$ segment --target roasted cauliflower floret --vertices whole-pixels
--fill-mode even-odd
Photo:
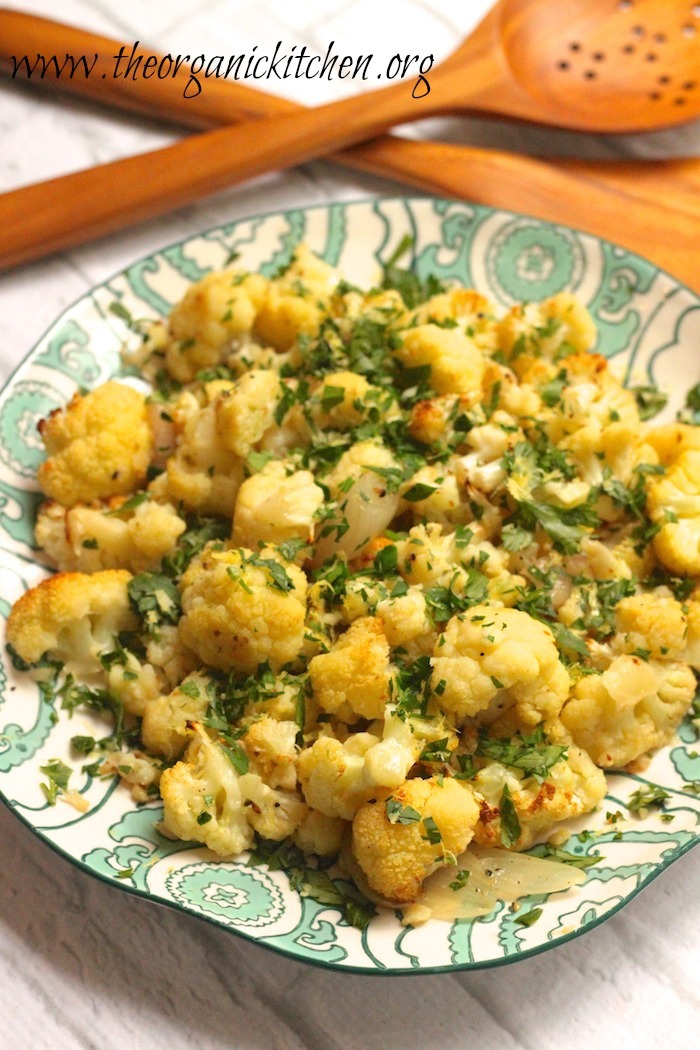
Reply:
[[[315,656],[309,663],[310,680],[314,697],[323,711],[351,724],[361,718],[373,719],[382,717],[385,705],[391,694],[393,676],[391,667],[389,646],[380,620],[374,617],[363,617],[354,621],[329,652]]]
[[[211,679],[201,672],[193,672],[170,693],[166,695],[158,695],[147,701],[143,708],[142,737],[145,746],[152,752],[164,756],[169,762],[178,758],[193,734],[189,724],[202,721],[209,707],[210,701]]]
[[[272,547],[255,552],[244,548],[222,551],[209,548],[192,561],[182,579],[182,600],[183,616],[179,625],[181,639],[208,666],[225,671],[233,669],[249,674],[267,661],[275,671],[293,661],[301,649],[304,641],[305,602],[307,585],[305,576],[295,565],[288,563]]]
[[[57,574],[43,581],[20,597],[11,610],[7,625],[7,641],[24,661],[32,664],[44,657],[62,662],[67,669],[77,675],[89,675],[101,670],[99,656],[115,648],[115,637],[121,632],[137,629],[138,621],[130,606],[127,589],[131,574],[122,570],[111,570],[88,575],[77,573]]]
[[[139,717],[143,715],[147,703],[159,696],[163,687],[165,677],[160,670],[148,662],[140,660],[134,653],[126,650],[117,651],[119,659],[106,661],[110,665],[106,671],[107,685],[111,694],[118,699],[127,713]]]
[[[152,450],[152,439],[146,416],[145,397],[130,387],[115,381],[110,381],[83,396],[76,393],[65,409],[56,410],[38,424],[48,457],[40,466],[38,472],[39,484],[48,497],[68,507],[131,492],[140,487],[145,480]]]
[[[202,407],[192,393],[185,391],[172,410],[177,438],[176,451],[168,458],[166,471],[151,483],[150,490],[158,499],[169,500],[199,512],[230,516],[233,512],[237,491],[244,477],[244,462],[223,443],[218,422],[218,410],[227,387],[222,390],[211,384],[212,399]]]
[[[515,728],[531,728],[559,713],[569,691],[569,677],[562,663],[550,629],[524,612],[485,605],[476,605],[466,612],[452,617],[436,644],[432,661],[431,685],[437,705],[461,720],[476,718],[482,723],[494,723]]]
[[[171,504],[161,504],[151,500],[141,503],[133,511],[121,509],[125,502],[123,497],[115,497],[105,505],[77,505],[68,509],[53,501],[47,501],[40,507],[35,530],[36,541],[62,572],[94,572],[108,569],[123,568],[135,573],[157,569],[164,557],[173,551],[179,538],[186,529],[186,523]]]
[[[250,761],[250,771],[259,775],[269,787],[291,791],[296,787],[297,779],[296,765],[298,750],[296,743],[299,727],[296,722],[289,720],[278,720],[267,715],[249,724],[242,742]]]
[[[427,875],[443,864],[453,862],[455,857],[464,851],[473,837],[479,814],[479,807],[469,787],[453,779],[416,779],[407,781],[393,791],[385,790],[378,793],[376,799],[362,805],[353,819],[352,850],[372,889],[385,898],[402,904],[415,900]]]
[[[391,649],[399,647],[419,655],[431,653],[435,639],[435,633],[428,613],[426,600],[422,588],[418,586],[410,586],[400,593],[393,594],[393,587],[386,587],[383,582],[364,576],[358,576],[348,581],[344,598],[341,607],[344,619],[350,624],[361,617],[376,616],[382,625],[386,639]]]
[[[266,784],[258,774],[247,773],[240,777],[240,786],[245,798],[246,816],[253,829],[265,839],[279,841],[291,837],[304,820],[308,812],[308,807],[296,792],[275,789]]]
[[[663,475],[649,477],[646,484],[647,498],[647,510],[653,522],[658,525],[660,530],[652,539],[654,551],[659,560],[666,568],[675,573],[700,575],[700,449],[688,447],[673,460]]]
[[[433,523],[413,526],[405,539],[397,541],[399,571],[406,582],[410,585],[419,585],[426,589],[437,585],[448,585],[453,578],[458,568],[458,563],[454,533],[444,534],[441,526]]]
[[[669,594],[646,592],[624,598],[617,603],[615,611],[616,636],[613,640],[613,647],[618,651],[633,653],[637,650],[645,651],[654,659],[680,660],[687,644],[688,620],[681,604]]]
[[[232,387],[221,392],[216,403],[216,420],[218,432],[224,447],[244,460],[258,444],[267,430],[274,425],[276,408],[283,395],[283,389],[278,374],[270,369],[251,369],[237,379]]]
[[[496,306],[478,292],[468,288],[455,288],[443,293],[439,293],[414,308],[407,316],[410,323],[419,325],[433,322],[443,326],[447,322],[456,322],[460,330],[468,334],[482,351],[491,352],[497,349],[495,320],[496,314]]]
[[[438,394],[458,394],[468,398],[470,404],[474,404],[480,399],[481,385],[485,365],[482,353],[472,338],[457,328],[446,328],[433,324],[422,324],[401,332],[401,342],[395,353],[408,369],[430,366],[430,384]]]
[[[527,360],[532,357],[541,357],[552,359],[563,346],[578,353],[590,350],[596,342],[597,334],[591,316],[579,300],[570,293],[563,292],[539,303],[516,304],[497,325],[499,345],[518,372],[518,359]]]
[[[519,850],[528,848],[540,832],[548,830],[559,822],[590,812],[601,802],[606,793],[606,782],[604,774],[593,762],[587,753],[571,744],[565,754],[551,769],[543,780],[506,766],[499,762],[489,762],[475,777],[472,783],[475,795],[480,803],[480,816],[475,833],[475,843],[486,846],[498,846],[502,845],[501,810],[504,788],[508,789],[521,831],[511,848]]]
[[[644,661],[637,656],[622,655],[613,659],[608,668],[600,674],[585,676],[576,683],[571,696],[561,712],[561,721],[577,745],[587,751],[597,766],[605,768],[622,768],[648,751],[668,744],[692,701],[696,688],[695,678],[689,665],[677,662]]]
[[[300,245],[296,249],[291,263],[282,276],[271,281],[264,301],[256,317],[255,332],[260,338],[279,351],[288,351],[300,335],[312,336],[317,333],[327,304],[338,280],[338,274],[304,245]]]
[[[238,546],[255,548],[262,543],[279,544],[288,540],[300,540],[305,546],[313,540],[317,512],[324,502],[324,493],[320,486],[316,484],[312,472],[305,470],[288,470],[281,461],[271,461],[263,470],[244,481],[238,493],[234,512],[232,542]],[[303,546],[297,555],[301,560],[304,556]]]
[[[369,419],[389,421],[400,417],[395,395],[387,390],[371,384],[360,374],[347,370],[327,374],[313,389],[312,395],[305,411],[312,426],[324,431],[348,431],[356,428]]]
[[[174,308],[169,317],[166,362],[167,369],[175,378],[184,383],[192,381],[198,372],[224,362],[238,340],[251,331],[257,314],[265,299],[268,283],[262,275],[237,273],[228,269],[208,274],[189,288],[181,301]]]
[[[198,659],[191,649],[184,645],[180,637],[177,625],[164,623],[160,625],[156,634],[150,634],[146,641],[146,654],[148,663],[154,667],[164,680],[166,686],[172,689],[184,679],[188,673],[196,669],[198,665]]]
[[[347,825],[346,821],[339,818],[329,817],[317,810],[307,809],[306,815],[294,832],[294,841],[304,853],[325,857],[331,857],[337,855],[341,850]]]
[[[301,752],[298,763],[299,778],[306,800],[311,807],[328,816],[350,820],[363,802],[373,797],[380,787],[396,788],[401,785],[422,751],[424,740],[414,732],[410,722],[399,717],[393,706],[387,705],[385,712],[381,738],[370,732],[353,733],[343,742],[329,736],[321,736],[312,745]]]
[[[254,836],[252,825],[248,822],[244,795],[240,786],[240,778],[226,752],[211,739],[200,723],[193,724],[194,737],[187,749],[184,759],[163,771],[160,786],[164,807],[163,823],[167,831],[183,841],[200,841],[220,856],[234,856],[243,852],[253,844]]]
[[[350,820],[362,803],[372,796],[378,786],[366,772],[364,759],[366,752],[379,743],[379,738],[368,732],[359,732],[350,735],[344,743],[330,736],[322,736],[300,753],[298,764],[299,780],[307,803],[314,809],[329,817]]]

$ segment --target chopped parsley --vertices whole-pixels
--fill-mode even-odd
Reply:
[[[499,804],[500,820],[500,834],[501,844],[506,848],[511,848],[515,845],[521,834],[521,827],[515,806],[508,785],[504,784]]]
[[[41,783],[40,787],[49,805],[54,805],[60,792],[67,789],[72,770],[70,767],[57,758],[49,761],[46,765],[39,767],[40,771],[48,777],[48,783]]]

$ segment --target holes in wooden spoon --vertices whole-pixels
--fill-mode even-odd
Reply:
[[[639,39],[643,38],[646,34],[646,31],[644,27],[640,25],[635,25],[631,31],[633,36]]]
[[[650,52],[645,55],[645,60],[648,62],[654,62],[658,60],[658,56],[655,52]]]
[[[584,78],[588,80],[592,80],[597,78],[597,74],[595,70],[589,69],[584,71]]]

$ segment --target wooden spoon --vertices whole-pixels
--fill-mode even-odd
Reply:
[[[295,164],[358,141],[410,119],[470,109],[586,130],[627,131],[664,127],[690,119],[700,114],[700,94],[692,78],[697,69],[696,6],[685,0],[574,0],[547,8],[547,25],[542,25],[542,0],[502,0],[448,60],[430,74],[431,93],[414,100],[403,82],[389,88],[322,107],[198,135],[165,148],[8,193],[0,199],[0,226],[3,230],[2,265],[26,261],[170,211],[230,185],[278,167]],[[661,90],[660,77],[672,78],[673,91]]]
[[[325,134],[317,152],[327,152],[328,124],[346,123],[354,127],[337,131],[333,138],[360,141],[354,128],[364,118],[363,138],[389,126],[439,114],[476,111],[588,132],[640,132],[678,125],[700,117],[700,5],[692,0],[569,0],[559,3],[536,0],[499,0],[479,25],[445,61],[425,74],[431,89],[422,84],[412,98],[409,83],[419,75],[417,63],[409,67],[408,82],[311,110],[297,125],[299,132],[312,134],[315,119]],[[132,102],[135,108],[154,107],[162,115],[183,119],[182,92],[192,76],[186,65],[174,76],[160,76],[160,63],[149,72],[147,84],[141,77],[143,62],[131,80],[122,75],[132,46],[32,15],[0,8],[0,59],[21,79],[29,77],[25,64],[16,67],[20,56],[45,55],[94,55],[96,63],[89,77],[59,78],[53,66],[46,73],[60,87],[124,106]],[[206,79],[200,75],[201,94],[185,99],[193,127],[226,123],[229,89],[240,85],[223,79]],[[283,114],[300,108],[278,99],[267,113]],[[120,47],[124,53],[120,77],[114,77],[115,59]],[[146,48],[137,48],[146,58],[151,52]],[[220,102],[219,117],[211,117]]]

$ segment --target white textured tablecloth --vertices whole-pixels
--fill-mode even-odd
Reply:
[[[0,1046],[13,1050],[196,1048],[230,1047],[239,1050],[368,1050],[418,1047],[547,1050],[611,1046],[619,1050],[650,1050],[672,1044],[679,1050],[698,1046],[698,939],[700,850],[687,855],[602,927],[542,955],[493,970],[428,977],[362,977],[319,970],[284,959],[186,915],[173,913],[101,884],[58,857],[0,805]],[[323,51],[331,39],[345,52],[388,56],[399,50],[444,56],[489,7],[489,0],[265,0],[60,0],[5,0],[6,6],[62,19],[129,41],[137,39],[162,51],[214,54],[269,47],[279,39]],[[0,380],[5,378],[62,309],[94,285],[148,251],[219,222],[272,209],[402,191],[400,186],[317,164],[261,179],[131,231],[4,276],[0,282]],[[4,82],[0,83],[0,190],[163,144],[174,136],[170,130]],[[605,141],[463,119],[428,123],[408,133],[493,145],[604,156],[700,152],[699,128],[633,139]],[[276,86],[296,101],[314,104],[363,88],[360,82],[285,81]]]

